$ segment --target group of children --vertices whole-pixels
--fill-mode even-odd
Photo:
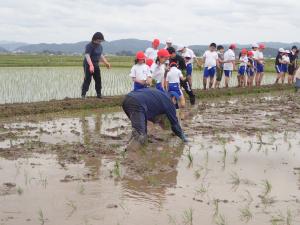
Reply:
[[[242,49],[237,60],[235,51],[237,48],[237,44],[231,44],[227,50],[222,45],[218,45],[211,43],[208,49],[203,55],[202,59],[198,59],[193,51],[186,47],[178,47],[176,52],[171,39],[167,39],[165,48],[159,49],[160,45],[160,41],[156,38],[152,43],[152,47],[146,49],[145,54],[143,51],[137,52],[135,63],[131,70],[130,76],[133,81],[133,89],[137,90],[154,85],[158,90],[169,93],[178,99],[179,107],[185,107],[185,99],[180,87],[185,83],[184,88],[191,98],[193,95],[191,88],[192,84],[193,65],[195,61],[199,67],[204,66],[203,79],[203,86],[205,91],[208,88],[219,88],[224,74],[225,78],[225,86],[227,89],[234,70],[238,70],[238,86],[243,87],[247,86],[252,87],[253,85],[260,86],[264,75],[265,65],[264,55],[263,53],[266,48],[264,44],[252,44],[252,50]],[[284,84],[286,72],[289,74],[288,83],[293,83],[297,66],[298,50],[296,46],[293,46],[291,51],[280,48],[276,58],[275,67],[277,74],[276,84],[280,80]],[[183,61],[184,66],[179,65]]]

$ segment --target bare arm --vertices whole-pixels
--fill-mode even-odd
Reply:
[[[109,70],[111,67],[110,63],[108,62],[104,55],[101,55],[101,59],[100,57],[101,60]]]

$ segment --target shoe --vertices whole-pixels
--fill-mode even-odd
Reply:
[[[195,96],[191,96],[193,97],[190,97],[190,101],[191,105],[195,105]]]
[[[98,93],[97,98],[102,99],[102,95],[100,93],[99,95]]]

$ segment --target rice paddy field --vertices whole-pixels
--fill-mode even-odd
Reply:
[[[254,89],[232,88],[224,93],[224,89],[197,92],[197,103],[193,106],[189,105],[178,113],[182,127],[190,142],[184,144],[168,130],[152,123],[148,124],[149,143],[144,147],[126,150],[132,131],[130,122],[119,106],[121,97],[106,97],[101,100],[90,98],[83,100],[74,99],[60,101],[59,99],[80,97],[80,88],[83,77],[82,67],[78,66],[56,66],[23,67],[0,67],[0,225],[170,225],[296,225],[300,224],[300,97],[290,86],[266,87]],[[128,75],[130,67],[116,67],[110,70],[102,69],[103,91],[105,96],[116,96],[123,95],[131,89],[131,82]],[[202,72],[197,70],[194,76],[195,88],[201,87]],[[264,79],[264,84],[273,84],[275,77],[274,73],[267,73]],[[236,86],[236,75],[233,76],[231,86]],[[94,95],[94,86],[92,82],[89,95]],[[86,106],[99,104],[99,108]],[[52,99],[58,100],[46,102]]]

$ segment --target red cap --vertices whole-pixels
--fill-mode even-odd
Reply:
[[[145,60],[146,58],[146,57],[143,51],[140,51],[136,53],[136,59],[139,60]]]
[[[159,56],[157,57],[162,57],[166,58],[170,57],[170,56],[169,52],[165,49],[160,49],[157,54]]]
[[[175,62],[171,62],[169,66],[172,67],[172,66],[176,66],[177,68],[178,64]]]
[[[248,51],[248,57],[250,57],[254,55],[253,52],[254,51]]]
[[[265,49],[266,48],[264,44],[259,44],[259,49]]]
[[[248,50],[247,52],[247,48],[246,50],[245,48],[241,50],[242,55],[243,54],[247,54]]]
[[[151,67],[154,61],[152,59],[148,58],[146,61],[146,66],[147,64],[150,68]]]
[[[236,44],[232,44],[228,47],[231,49],[236,49],[237,47],[237,45]]]
[[[159,39],[154,39],[152,43],[154,47],[158,47],[160,44],[160,43]]]

